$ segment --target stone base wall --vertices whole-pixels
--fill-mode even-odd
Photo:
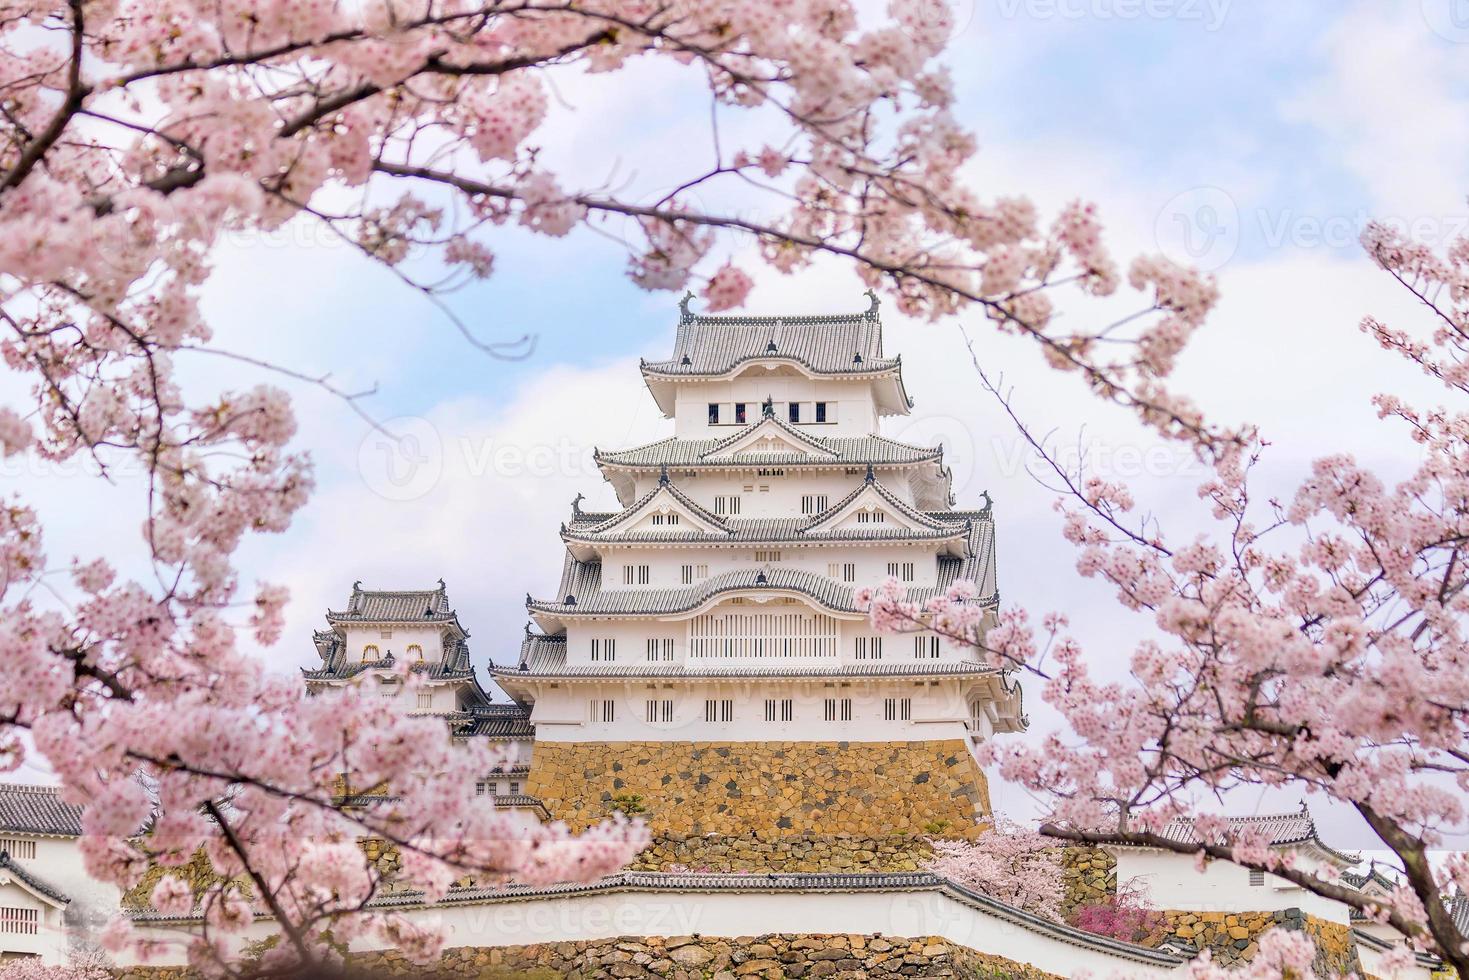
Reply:
[[[1257,951],[1259,937],[1272,928],[1308,932],[1316,948],[1312,972],[1319,977],[1341,977],[1352,973],[1361,974],[1360,961],[1348,926],[1319,919],[1294,908],[1285,910],[1231,913],[1166,910],[1160,913],[1165,924],[1158,934],[1147,938],[1146,945],[1156,945],[1169,936],[1188,942],[1200,950],[1210,949],[1214,963],[1223,966],[1233,966],[1250,961]]]
[[[657,835],[755,835],[770,838],[808,834],[847,837],[883,837],[897,834],[959,836],[975,833],[990,810],[986,779],[960,740],[922,742],[716,742],[538,743],[526,792],[540,799],[554,817],[580,829],[618,810],[644,817]]]
[[[705,836],[665,836],[654,839],[629,867],[635,871],[744,872],[877,872],[919,871],[932,854],[932,848],[924,839],[907,836],[864,837],[839,837],[827,835],[801,835],[771,839],[752,836],[709,835]]]
[[[978,953],[938,937],[914,939],[855,935],[814,935],[782,934],[734,938],[685,937],[620,939],[484,949],[466,948],[447,950],[437,969],[426,971],[403,961],[397,953],[353,957],[355,963],[380,975],[413,977],[502,978],[590,980],[604,978],[668,978],[672,980],[737,980],[744,977],[774,978],[965,977],[987,980],[1059,980],[1053,975],[1001,957]]]
[[[1116,896],[1117,888],[1116,858],[1101,848],[1081,846],[1065,846],[1062,851],[1062,860],[1064,895],[1061,912],[1068,918],[1082,906],[1105,903]]]

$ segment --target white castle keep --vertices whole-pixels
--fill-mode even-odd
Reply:
[[[880,435],[881,420],[911,412],[899,358],[886,355],[876,299],[866,311],[843,316],[695,316],[684,303],[672,357],[642,364],[643,380],[674,434],[653,444],[595,454],[623,509],[605,513],[583,511],[578,498],[560,532],[566,554],[555,592],[525,601],[530,618],[518,665],[489,672],[514,707],[498,704],[475,680],[464,636],[442,587],[426,592],[355,591],[316,640],[324,665],[305,674],[313,690],[375,677],[388,684],[403,657],[422,665],[432,684],[418,695],[420,710],[442,713],[464,736],[517,739],[528,769],[494,781],[497,792],[582,826],[620,807],[644,813],[657,830],[680,833],[876,836],[977,828],[988,813],[987,786],[971,752],[979,742],[1024,728],[1019,686],[1002,672],[930,632],[878,635],[854,600],[854,589],[893,577],[916,599],[935,595],[960,579],[973,581],[990,620],[998,602],[992,508],[956,509],[942,448],[909,445]]]

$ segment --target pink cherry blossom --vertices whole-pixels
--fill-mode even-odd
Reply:
[[[1048,802],[1046,835],[1087,843],[1119,840],[1267,870],[1396,928],[1414,948],[1433,951],[1464,972],[1469,954],[1448,912],[1448,895],[1469,885],[1469,861],[1431,859],[1469,826],[1469,646],[1464,625],[1469,601],[1469,416],[1454,408],[1414,406],[1388,392],[1372,399],[1381,417],[1400,431],[1408,475],[1391,484],[1345,450],[1322,455],[1289,501],[1257,501],[1250,472],[1269,444],[1251,427],[1220,440],[1198,436],[1199,410],[1175,398],[1171,415],[1151,419],[1161,436],[1187,440],[1211,468],[1197,490],[1207,534],[1175,542],[1148,517],[1128,486],[1065,468],[1034,439],[1063,485],[1064,534],[1077,548],[1077,571],[1111,587],[1121,614],[1109,649],[1126,637],[1127,613],[1138,616],[1124,676],[1106,680],[1062,615],[1047,614],[1038,630],[1022,609],[1004,609],[990,628],[970,594],[953,591],[918,605],[892,582],[857,593],[880,630],[933,629],[1004,669],[1038,677],[1041,695],[1065,720],[1065,729],[1034,739],[987,742],[979,755]],[[1352,808],[1402,866],[1405,884],[1385,899],[1357,892],[1330,868],[1313,871],[1269,843],[1261,832],[1234,831],[1207,802],[1264,787],[1288,788]],[[1455,398],[1469,392],[1469,239],[1436,254],[1374,224],[1362,236],[1369,255],[1429,310],[1428,327],[1390,327],[1369,316],[1361,325],[1385,350],[1418,366]],[[1152,289],[1165,318],[1143,337],[1143,368],[1162,377],[1218,296],[1212,280],[1163,259],[1139,259],[1129,274],[1135,287]],[[1263,943],[1248,975],[1274,977],[1309,968],[1311,953],[1300,937],[1282,935]],[[1086,255],[1090,233],[1084,213],[1065,218],[1067,247]],[[1192,820],[1197,842],[1159,833],[1174,819]],[[1205,960],[1195,963],[1192,976],[1225,976]]]

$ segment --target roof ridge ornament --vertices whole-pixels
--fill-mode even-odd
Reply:
[[[869,462],[866,468],[865,483],[870,484],[875,483],[875,473],[873,464]]]
[[[870,301],[870,305],[865,314],[869,317],[876,317],[880,304],[880,299],[877,294],[873,289],[869,288],[864,292]]]
[[[581,502],[585,499],[583,493],[578,492],[572,501],[573,518],[577,518],[582,515]]]
[[[687,291],[678,304],[680,312],[681,320],[686,322],[692,320],[694,317],[689,308],[689,304],[694,297],[693,291]]]
[[[762,413],[764,418],[774,418],[773,396],[769,394],[762,404]]]
[[[667,463],[665,462],[660,466],[659,485],[666,487],[670,483]]]

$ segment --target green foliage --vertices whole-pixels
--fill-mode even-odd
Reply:
[[[647,812],[647,808],[644,804],[644,797],[640,794],[620,794],[613,797],[608,805],[610,809],[630,817]]]

